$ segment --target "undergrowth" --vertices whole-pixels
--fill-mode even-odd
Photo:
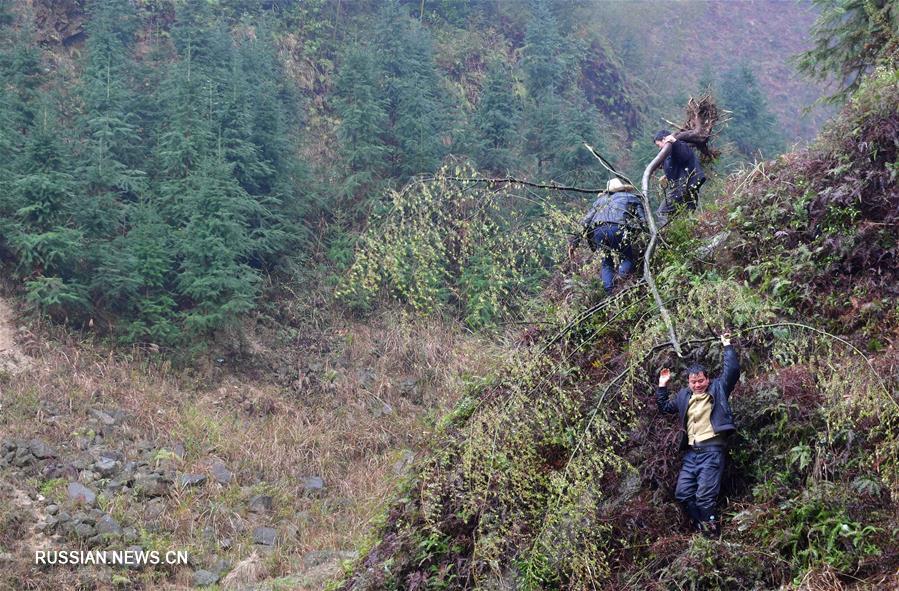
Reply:
[[[655,304],[642,282],[634,280],[600,303],[587,280],[553,280],[530,310],[540,321],[519,332],[519,347],[494,377],[475,386],[443,426],[430,451],[388,509],[367,553],[342,582],[342,589],[750,589],[880,588],[897,582],[899,531],[895,508],[899,502],[899,407],[896,376],[896,232],[899,201],[895,182],[899,92],[894,71],[882,71],[872,78],[814,149],[757,166],[732,179],[724,205],[683,218],[668,228],[652,267],[662,299],[674,319],[687,358],[675,356]],[[722,492],[725,532],[721,542],[686,535],[672,492],[678,468],[676,422],[656,414],[652,385],[661,366],[683,369],[690,360],[704,361],[716,375],[722,352],[715,336],[726,331],[734,333],[744,370],[732,401],[739,426]],[[711,237],[721,238],[715,248],[705,248]]]

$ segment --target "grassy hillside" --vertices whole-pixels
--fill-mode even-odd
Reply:
[[[598,304],[584,288],[547,290],[541,323],[522,335],[525,345],[506,366],[460,402],[388,510],[370,547],[341,585],[342,589],[524,588],[529,589],[887,589],[898,585],[899,405],[896,376],[899,317],[895,288],[899,194],[896,184],[897,70],[885,67],[875,74],[809,151],[791,153],[736,175],[710,211],[676,221],[664,234],[666,246],[654,257],[653,272],[684,347],[685,360],[674,355],[658,309],[640,280]],[[723,491],[724,534],[720,542],[686,534],[672,491],[678,468],[676,422],[656,413],[652,391],[659,367],[683,368],[690,358],[719,368],[721,352],[715,333],[733,331],[744,371],[732,402],[739,426]]]

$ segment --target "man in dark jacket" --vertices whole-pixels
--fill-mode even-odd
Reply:
[[[656,397],[659,412],[679,415],[682,432],[680,448],[686,451],[675,491],[675,497],[682,505],[695,529],[709,535],[720,535],[720,520],[716,508],[726,457],[726,440],[735,430],[733,415],[729,402],[729,397],[740,376],[739,359],[727,332],[720,337],[724,350],[723,374],[710,382],[706,369],[697,363],[688,368],[688,387],[679,391],[673,400],[669,400],[667,385],[671,375],[670,369],[665,368],[661,370]]]
[[[608,182],[606,191],[600,194],[589,211],[582,220],[583,232],[570,239],[568,252],[569,258],[573,257],[574,250],[579,244],[583,234],[587,235],[589,244],[592,250],[602,248],[601,276],[604,288],[608,295],[612,292],[615,274],[612,256],[614,250],[620,255],[619,276],[625,276],[631,273],[634,269],[632,235],[645,224],[646,218],[642,202],[633,192],[635,188],[615,177]]]
[[[668,192],[658,211],[661,226],[667,224],[669,217],[679,205],[695,211],[698,202],[700,186],[705,182],[706,178],[696,152],[688,143],[696,143],[702,141],[702,137],[692,131],[688,130],[672,134],[667,130],[661,130],[655,134],[654,142],[661,149],[667,144],[671,144],[673,148],[663,164]]]

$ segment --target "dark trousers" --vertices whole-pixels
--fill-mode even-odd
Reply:
[[[697,527],[710,521],[720,522],[717,516],[716,507],[726,460],[726,449],[721,445],[698,450],[690,448],[684,456],[683,464],[679,475],[675,492],[675,496]]]
[[[623,276],[631,273],[634,267],[632,246],[625,235],[625,229],[615,223],[604,223],[596,226],[592,232],[593,246],[602,251],[601,274],[602,281],[606,292],[611,292],[614,283],[615,273],[612,255],[617,251],[620,255],[620,263],[618,271],[619,275]]]
[[[691,211],[695,210],[697,206],[699,197],[699,190],[705,179],[696,183],[688,183],[685,177],[674,182],[673,186],[660,206],[657,212],[661,227],[667,224],[671,215],[679,208],[685,208]]]

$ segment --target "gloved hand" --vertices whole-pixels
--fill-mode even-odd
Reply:
[[[730,336],[731,336],[729,332],[725,332],[720,335],[720,339],[723,346],[727,346],[731,344]]]

